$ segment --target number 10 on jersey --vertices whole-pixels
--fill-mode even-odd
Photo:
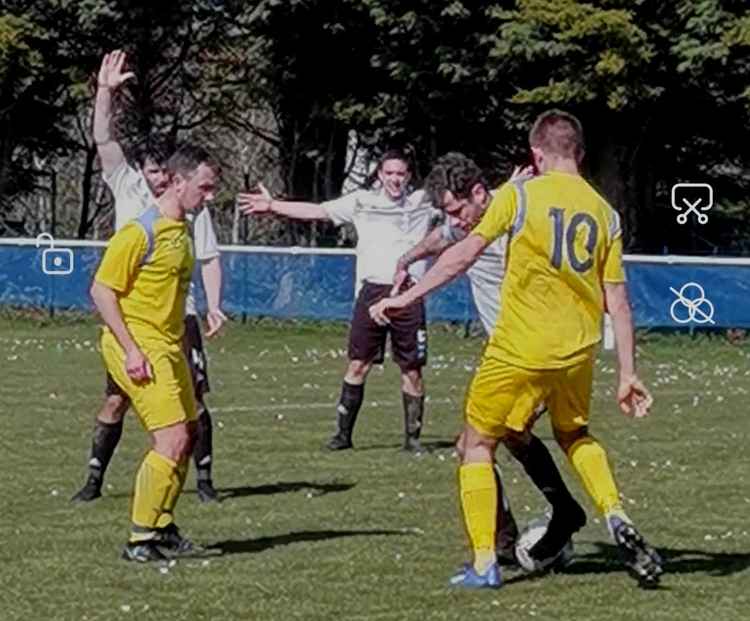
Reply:
[[[583,273],[589,270],[593,265],[593,253],[596,247],[598,236],[598,225],[592,216],[586,213],[575,212],[566,224],[565,217],[565,209],[553,207],[548,210],[552,221],[553,231],[553,246],[551,264],[558,270],[562,268],[564,248],[570,266],[576,273]],[[587,227],[588,233],[584,247],[588,255],[584,258],[579,257],[576,250],[576,239],[582,226]]]

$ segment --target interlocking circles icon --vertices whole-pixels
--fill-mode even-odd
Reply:
[[[679,324],[686,324],[692,322],[699,324],[714,323],[713,317],[715,311],[713,303],[705,297],[705,292],[702,286],[694,282],[690,282],[683,285],[679,291],[670,286],[670,290],[677,298],[672,304],[670,308],[670,314],[673,320]]]

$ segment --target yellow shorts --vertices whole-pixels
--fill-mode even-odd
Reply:
[[[190,370],[180,343],[171,347],[167,344],[154,342],[152,347],[144,342],[138,344],[152,367],[153,379],[141,384],[135,384],[127,374],[125,368],[125,354],[115,337],[109,331],[104,331],[101,338],[101,349],[107,371],[129,398],[142,424],[147,431],[153,431],[179,423],[191,421],[197,418],[195,401]]]
[[[573,431],[588,425],[594,361],[593,356],[575,365],[560,369],[532,370],[521,368],[485,354],[468,390],[465,402],[465,420],[475,429],[484,435],[497,438],[503,437],[508,429],[521,433],[533,425],[535,408],[543,403],[547,404],[553,428],[563,431]]]

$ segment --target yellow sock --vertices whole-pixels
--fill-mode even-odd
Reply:
[[[132,529],[130,541],[136,541],[153,538],[153,530],[158,527],[158,520],[173,489],[177,480],[177,465],[174,461],[155,452],[151,449],[143,460],[136,475],[131,513]]]
[[[189,466],[189,458],[177,463],[173,476],[174,478],[173,484],[167,497],[165,500],[162,512],[157,521],[157,528],[164,528],[174,522],[174,511],[176,504],[184,486]]]
[[[568,458],[581,479],[586,490],[600,512],[604,515],[613,512],[622,511],[618,490],[608,463],[606,452],[600,444],[591,436],[587,436],[576,441],[568,450]]]
[[[460,496],[464,520],[474,555],[474,569],[482,575],[492,563],[496,562],[495,541],[496,519],[498,499],[498,494],[493,467],[491,463],[473,463],[459,466],[459,478]]]

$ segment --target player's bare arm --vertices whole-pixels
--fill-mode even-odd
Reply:
[[[409,276],[408,271],[409,266],[416,262],[429,256],[437,256],[450,246],[450,242],[444,239],[442,232],[441,227],[435,227],[425,238],[399,258],[394,276],[394,284],[391,295],[396,295]]]
[[[227,320],[226,316],[221,309],[221,301],[222,271],[220,257],[217,256],[201,262],[201,275],[207,300],[208,310],[206,319],[208,324],[207,338],[211,338],[216,335]]]
[[[292,219],[307,220],[325,220],[330,219],[329,213],[320,205],[316,203],[292,201],[281,201],[274,199],[261,185],[261,191],[253,193],[239,193],[237,199],[237,203],[240,210],[244,215],[259,215],[268,214],[284,216]]]
[[[632,315],[625,283],[604,283],[606,306],[612,318],[619,368],[619,381],[617,397],[621,409],[624,414],[638,418],[648,415],[653,399],[648,390],[636,375],[635,358],[635,340]]]
[[[123,68],[126,58],[126,54],[119,49],[105,55],[100,68],[97,81],[97,89],[94,113],[93,133],[104,175],[110,175],[124,160],[124,154],[120,145],[114,138],[112,134],[112,94],[126,81],[134,77],[133,72],[124,72]]]
[[[151,378],[150,364],[135,342],[123,320],[116,291],[96,281],[92,285],[90,292],[95,305],[105,323],[111,331],[126,354],[125,362],[127,375],[136,382],[142,382]]]
[[[516,166],[513,171],[508,181],[513,181],[517,179],[526,177],[530,177],[534,175],[534,167],[530,165],[525,166]]]
[[[386,298],[370,307],[370,315],[375,322],[381,325],[389,323],[387,315],[388,310],[396,310],[407,306],[438,288],[449,282],[469,268],[488,246],[489,242],[479,235],[470,234],[466,238],[444,251],[436,262],[426,274],[414,287],[395,297]]]

